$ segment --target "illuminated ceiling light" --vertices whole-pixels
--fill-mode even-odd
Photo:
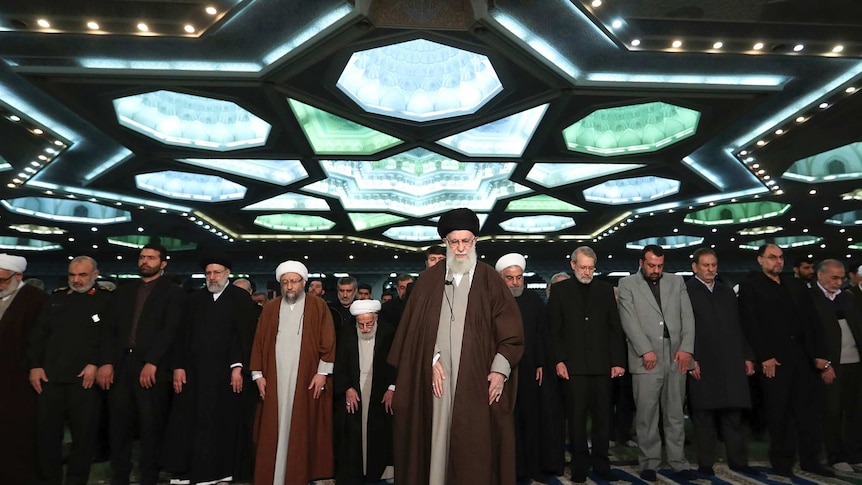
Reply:
[[[479,211],[490,211],[498,199],[510,197],[531,192],[529,188],[508,180],[517,163],[487,162],[460,162],[422,148],[417,148],[376,162],[321,160],[320,164],[328,178],[304,187],[305,191],[338,198],[348,210],[388,211],[419,217],[433,214],[454,208],[467,206]]]
[[[111,236],[107,237],[107,242],[114,245],[136,249],[141,249],[145,245],[151,242],[152,237],[141,235],[122,235],[120,236]],[[197,243],[169,237],[159,237],[159,243],[170,251],[180,251],[197,249]]]
[[[510,232],[531,234],[555,232],[575,226],[575,221],[570,217],[547,215],[541,215],[537,216],[514,217],[500,223],[499,226],[504,230]]]
[[[437,241],[440,239],[435,226],[430,226],[415,225],[411,226],[392,227],[383,232],[383,235],[394,240],[410,242]]]
[[[275,210],[300,211],[330,211],[330,206],[326,200],[301,194],[290,193],[286,193],[246,206],[242,210],[272,211]]]
[[[684,222],[688,223],[708,226],[747,223],[779,216],[784,214],[792,207],[788,204],[784,204],[768,201],[762,202],[748,202],[718,205],[687,214],[684,218]]]
[[[618,29],[622,27],[623,23],[622,21],[617,19],[618,20],[614,20],[611,25],[613,29]]]
[[[755,50],[759,50],[763,49],[764,45],[764,44],[760,42],[753,44],[753,49]]]
[[[744,236],[753,236],[771,234],[782,231],[784,227],[778,226],[760,226],[756,227],[745,228],[737,231],[738,234]]]
[[[701,115],[698,111],[661,102],[644,103],[596,110],[563,130],[563,135],[568,149],[572,151],[603,156],[617,156],[656,151],[694,135]]]
[[[41,135],[45,132],[42,129],[38,128],[34,128],[31,132],[37,135]]]
[[[37,23],[40,27],[45,28],[50,28],[51,26],[50,22],[45,19],[37,19]]]
[[[532,138],[549,105],[544,104],[457,134],[441,139],[437,143],[467,156],[486,157],[496,156],[517,157],[521,156]]]
[[[815,236],[789,236],[787,237],[778,237],[766,239],[753,240],[738,246],[742,249],[757,250],[764,244],[774,244],[783,249],[788,249],[812,245],[819,243],[824,238]]]
[[[216,15],[218,12],[216,8],[212,6],[208,6],[207,8],[206,6],[205,12],[210,15]]]
[[[807,120],[806,119],[804,116],[798,116],[795,121],[798,123],[802,123]]]
[[[285,186],[307,178],[308,173],[299,160],[246,159],[211,159],[185,158],[175,160],[186,164],[207,168],[218,171],[278,185]]]
[[[680,48],[682,45],[682,41],[680,40],[674,40],[672,43],[672,47],[675,48]]]
[[[680,182],[675,180],[652,176],[645,176],[625,179],[611,180],[586,189],[582,192],[586,201],[607,204],[624,204],[649,201],[669,196],[679,192]]]
[[[739,155],[741,156],[745,156],[749,153],[748,152],[747,150],[743,150],[739,152]]]
[[[138,30],[142,32],[147,32],[149,31],[149,27],[146,23],[140,22],[142,23],[138,23],[137,26]]]
[[[18,251],[50,251],[63,249],[61,245],[47,241],[15,237],[2,236],[0,239],[0,249]]]
[[[777,135],[782,135],[784,132],[784,130],[782,129],[778,129],[773,132]]]
[[[636,47],[640,45],[641,44],[641,40],[639,39],[633,39],[630,43],[631,46]]]
[[[18,122],[22,119],[19,116],[15,115],[11,115],[10,114],[9,119],[14,122]]]
[[[489,59],[485,56],[423,39],[416,40],[355,52],[348,61],[337,82],[337,87],[367,112],[418,122],[442,119],[474,113],[504,89]]]
[[[721,49],[723,46],[723,42],[722,42],[718,41],[720,42],[715,42],[713,45],[713,49]]]
[[[403,141],[397,138],[293,99],[287,98],[288,102],[302,130],[315,153],[365,155],[371,155],[403,143]]]
[[[97,22],[93,21],[88,21],[87,24],[86,24],[89,29],[94,30],[98,30],[100,29],[100,25]]]
[[[798,44],[793,47],[793,51],[795,52],[799,52],[803,50],[804,49],[804,45],[800,44]]]
[[[221,177],[201,174],[176,171],[163,171],[158,172],[139,174],[135,176],[135,183],[138,189],[164,196],[172,199],[191,200],[203,202],[217,202],[244,199],[246,192],[246,187]]]
[[[113,104],[119,123],[125,127],[168,145],[219,151],[227,151],[265,145],[272,126],[253,114],[232,102],[169,91],[161,90],[114,99]]]
[[[552,188],[577,182],[623,172],[643,167],[643,164],[606,164],[584,163],[535,163],[525,178],[547,188]]]
[[[846,93],[851,94],[855,92],[856,90],[856,88],[851,86],[851,87],[846,88],[845,91]]]
[[[195,33],[196,30],[194,26],[190,24],[186,24],[183,28],[185,32],[191,34]]]
[[[592,0],[591,5],[592,7],[597,8],[601,6],[602,4],[602,0]]]
[[[17,214],[55,221],[94,224],[110,224],[127,222],[131,220],[131,213],[111,207],[85,201],[66,199],[58,199],[42,197],[21,197],[23,198],[9,199],[0,201],[6,209]]]
[[[813,184],[814,183],[850,180],[862,178],[862,142],[856,142],[801,159],[796,161],[783,173],[782,178]]]
[[[362,231],[398,223],[406,221],[406,218],[385,213],[348,213],[349,218],[354,227],[358,231]]]
[[[822,102],[824,103],[820,103],[819,106],[820,109],[825,109],[829,107],[829,104],[826,102]]]
[[[651,237],[625,243],[627,249],[641,250],[648,245],[658,245],[664,249],[677,249],[695,246],[702,244],[705,238],[701,237],[678,235],[671,235],[660,237]]]
[[[22,233],[29,233],[41,235],[59,235],[67,232],[63,229],[58,227],[27,224],[15,224],[8,227]]]
[[[833,53],[839,53],[843,51],[844,50],[844,46],[842,45],[837,45],[833,47],[831,51]]]
[[[582,208],[548,195],[541,194],[520,199],[509,202],[505,210],[507,212],[531,212],[570,213],[587,212]]]
[[[255,218],[254,224],[269,229],[277,231],[310,233],[311,232],[327,231],[336,225],[334,221],[318,216],[285,213],[281,214],[262,215]]]
[[[764,146],[766,143],[766,141],[764,140],[759,140],[756,142],[757,146]]]

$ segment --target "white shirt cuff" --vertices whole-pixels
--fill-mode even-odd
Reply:
[[[318,366],[317,374],[325,375],[329,375],[333,373],[334,363],[324,361],[320,359]]]
[[[232,369],[236,367],[240,367],[241,368],[243,367],[242,363],[235,363],[230,366],[231,370]]]
[[[258,379],[263,377],[263,375],[261,371],[252,371],[251,374],[252,380],[254,381]]]
[[[508,381],[508,379],[511,371],[511,367],[507,359],[501,354],[497,353],[495,356],[491,366],[491,371],[499,373],[505,376]]]
[[[395,385],[389,385],[388,388],[388,390],[393,391],[395,391],[396,387]]]

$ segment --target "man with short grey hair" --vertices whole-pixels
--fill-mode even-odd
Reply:
[[[818,265],[816,273],[817,280],[811,290],[814,297],[815,306],[823,334],[829,366],[821,374],[821,378],[826,384],[826,411],[824,415],[824,441],[828,463],[837,471],[849,473],[854,471],[852,465],[862,465],[862,369],[859,346],[862,338],[862,311],[849,293],[841,290],[845,274],[843,262],[833,259],[826,259]]]
[[[350,312],[350,306],[355,299],[358,290],[356,277],[340,277],[337,282],[337,298],[329,304],[337,336],[341,328],[354,326],[354,319]]]

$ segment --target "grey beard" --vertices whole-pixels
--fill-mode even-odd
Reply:
[[[214,294],[218,293],[222,291],[226,288],[229,283],[229,279],[225,279],[224,281],[219,283],[213,284],[207,284],[207,288],[209,292]]]
[[[10,282],[9,287],[4,290],[0,291],[0,298],[4,298],[14,293],[18,290],[19,282],[17,280],[11,281]]]
[[[455,274],[466,274],[475,266],[477,259],[476,243],[474,243],[464,260],[458,260],[455,256],[451,249],[447,247],[447,253],[446,264],[450,273]]]
[[[368,341],[374,339],[376,334],[376,324],[375,326],[371,332],[365,333],[364,333],[360,330],[357,327],[357,333],[360,340]]]
[[[85,293],[92,289],[95,284],[95,280],[91,282],[88,285],[81,289],[78,289],[73,286],[69,285],[71,286],[69,288],[78,293]]]
[[[514,298],[520,297],[523,294],[524,290],[524,286],[521,286],[517,287],[509,288]]]
[[[286,291],[283,296],[283,297],[286,302],[291,305],[296,303],[301,295],[303,294],[303,291],[298,291],[295,295],[291,297]]]
[[[578,281],[584,284],[589,284],[593,280],[593,276],[585,277],[580,275],[576,273],[575,275]]]

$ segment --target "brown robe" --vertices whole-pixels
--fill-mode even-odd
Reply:
[[[499,274],[486,264],[479,262],[476,266],[468,299],[459,372],[452,418],[446,483],[450,485],[467,484],[510,484],[516,482],[513,409],[516,392],[515,369],[505,385],[500,401],[489,406],[487,377],[495,354],[501,353],[514,369],[521,357],[524,342],[522,320],[517,304]],[[432,361],[443,298],[446,264],[438,264],[424,272],[415,284],[397,332],[388,361],[398,369],[396,391],[393,399],[395,484],[426,485],[429,481],[433,400],[432,389]]]
[[[335,333],[330,311],[323,299],[306,293],[299,364],[288,443],[287,468],[284,485],[306,485],[314,479],[327,478],[334,476],[332,409],[332,377],[327,377],[324,391],[319,399],[314,399],[312,393],[307,387],[317,372],[319,360],[335,362]],[[276,373],[275,349],[279,320],[281,297],[266,303],[262,311],[254,341],[250,364],[250,370],[262,370],[266,383],[266,399],[259,403],[255,426],[256,459],[254,477],[255,485],[272,485],[278,444],[278,414],[277,389],[278,377]]]
[[[0,484],[27,484],[35,477],[35,422],[36,394],[29,382],[29,367],[26,362],[25,351],[29,334],[35,320],[48,296],[44,291],[30,285],[24,285],[15,296],[0,321],[0,431]]]

